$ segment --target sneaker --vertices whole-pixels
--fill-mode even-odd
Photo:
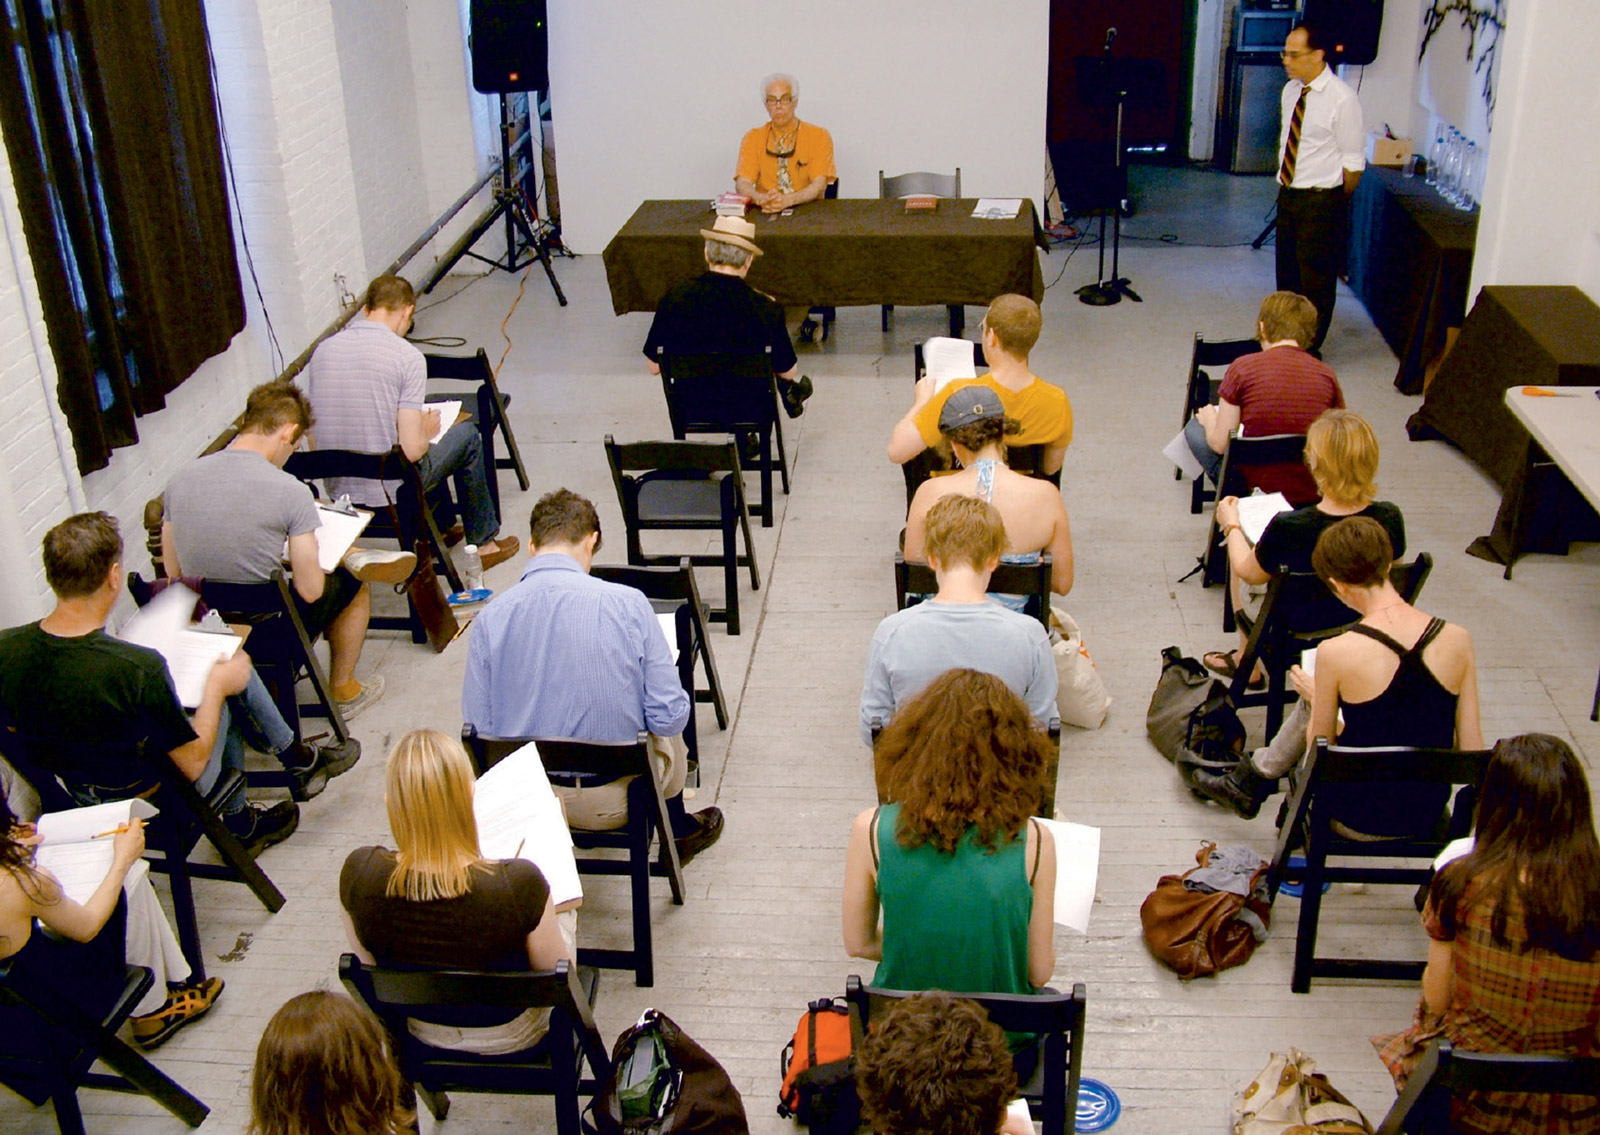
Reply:
[[[333,743],[315,748],[304,742],[298,742],[289,759],[284,761],[285,767],[294,778],[295,783],[291,787],[291,797],[298,802],[304,802],[320,794],[329,780],[349,770],[360,759],[361,747],[359,740],[352,738],[341,744]]]
[[[343,700],[335,698],[335,703],[344,719],[348,722],[382,698],[386,684],[383,675],[372,675],[363,685],[361,690],[352,698]]]
[[[796,418],[803,413],[804,403],[814,393],[814,385],[809,376],[803,375],[797,379],[780,387],[780,396],[787,414],[791,418]]]
[[[292,801],[281,801],[269,807],[258,803],[247,804],[246,808],[225,818],[228,827],[244,846],[253,859],[266,849],[286,839],[296,830],[299,820],[299,807]]]
[[[481,546],[479,550],[483,568],[485,571],[509,559],[516,554],[519,548],[518,540],[509,538],[502,538],[493,544]]]
[[[724,817],[721,809],[713,806],[693,814],[690,818],[696,821],[696,828],[675,839],[680,865],[685,865],[698,854],[713,845],[721,836],[724,826]]]
[[[362,582],[395,584],[403,582],[410,578],[416,567],[417,560],[414,552],[353,547],[343,557],[343,564]]]
[[[223,979],[216,977],[209,977],[203,981],[169,988],[168,995],[162,1007],[154,1013],[129,1018],[134,1039],[144,1050],[154,1049],[162,1044],[181,1028],[203,1016],[215,1002],[224,988]]]

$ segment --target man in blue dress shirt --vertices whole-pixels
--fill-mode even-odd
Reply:
[[[530,561],[518,584],[489,603],[472,625],[462,699],[463,719],[481,734],[500,737],[562,737],[605,742],[631,742],[641,730],[649,732],[682,862],[715,843],[723,828],[722,810],[712,806],[690,816],[681,802],[687,759],[680,737],[694,706],[681,685],[674,657],[648,599],[638,590],[592,578],[588,571],[602,540],[598,517],[591,501],[563,488],[541,497],[530,517]],[[573,828],[602,830],[620,827],[627,819],[626,779],[589,789],[559,789]]]

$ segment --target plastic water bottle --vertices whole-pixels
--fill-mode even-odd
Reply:
[[[463,547],[463,580],[466,589],[470,591],[482,589],[484,585],[484,569],[482,559],[477,546],[469,543]]]

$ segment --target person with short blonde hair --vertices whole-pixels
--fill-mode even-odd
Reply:
[[[981,328],[981,347],[990,372],[971,379],[954,379],[939,387],[930,375],[919,379],[910,408],[893,428],[887,450],[889,461],[902,465],[941,443],[941,419],[947,399],[960,390],[980,384],[998,394],[1006,415],[1019,423],[1010,445],[1047,447],[1039,469],[1049,475],[1061,469],[1065,452],[1072,439],[1073,423],[1071,405],[1063,389],[1033,375],[1028,361],[1039,336],[1043,320],[1037,303],[1025,296],[1005,293],[991,302]]]
[[[383,1029],[371,1015],[345,995],[319,989],[289,998],[269,1020],[258,1045],[251,1082],[251,1114],[247,1135],[401,1135],[414,1130],[414,1113],[405,1103],[405,1084]]]
[[[1185,435],[1192,453],[1213,483],[1217,480],[1231,434],[1241,426],[1246,437],[1258,438],[1282,434],[1302,434],[1324,410],[1344,407],[1344,397],[1333,369],[1307,352],[1315,332],[1316,310],[1305,297],[1281,290],[1268,295],[1260,305],[1256,332],[1262,350],[1241,357],[1228,366],[1215,404],[1201,408],[1185,426]],[[1315,500],[1316,488],[1302,464],[1289,462],[1239,470],[1248,488],[1269,492],[1280,491],[1296,506]]]
[[[1043,727],[1055,713],[1059,679],[1047,635],[1038,619],[1004,608],[987,594],[988,582],[1005,546],[1005,524],[995,506],[971,496],[947,495],[928,508],[925,545],[927,560],[939,582],[938,594],[885,618],[877,627],[870,647],[859,710],[860,729],[864,742],[871,746],[873,725],[886,725],[901,707],[943,672],[953,667],[967,667],[996,676],[1024,701],[1036,721]]]
[[[542,872],[526,859],[488,860],[481,853],[473,804],[475,783],[472,766],[459,741],[429,728],[404,734],[390,752],[385,781],[385,799],[396,850],[372,846],[354,850],[344,863],[339,886],[345,926],[352,949],[370,965],[491,971],[550,970],[562,959],[575,961],[575,925],[565,934]],[[496,1014],[479,1010],[442,1010],[408,1022],[410,1033],[429,1045],[486,1054],[520,1051],[537,1042],[548,1028],[548,1010]]]

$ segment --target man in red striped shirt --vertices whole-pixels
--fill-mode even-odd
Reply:
[[[1308,352],[1317,330],[1317,310],[1306,297],[1281,290],[1263,299],[1258,318],[1258,337],[1263,350],[1236,360],[1225,373],[1217,404],[1200,409],[1184,430],[1191,449],[1214,483],[1232,431],[1242,425],[1245,437],[1264,437],[1277,434],[1302,434],[1324,410],[1346,406],[1334,370]],[[1316,502],[1319,494],[1303,462],[1254,467],[1242,471],[1248,487],[1268,492],[1281,491],[1296,507]]]

